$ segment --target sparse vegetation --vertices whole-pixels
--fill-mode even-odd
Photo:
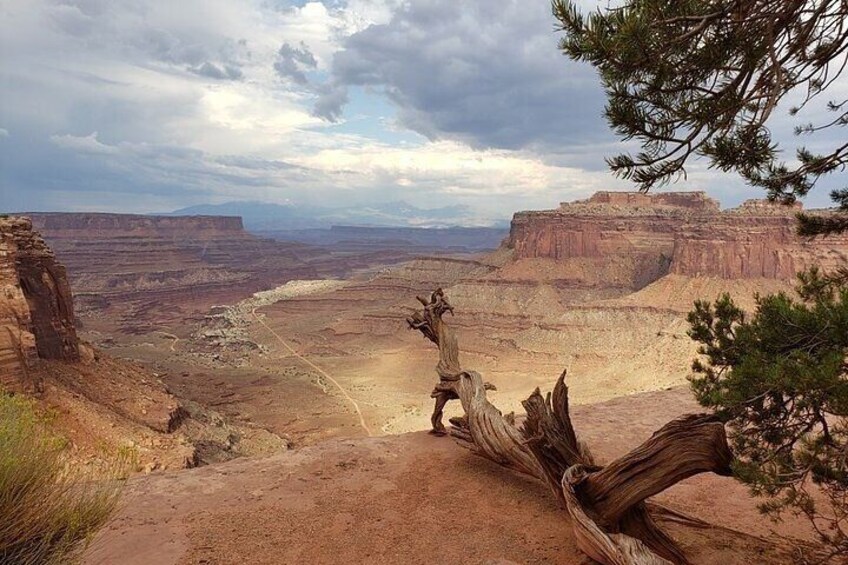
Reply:
[[[0,390],[0,518],[0,562],[23,565],[73,563],[98,529],[103,526],[116,507],[123,482],[121,478],[125,466],[120,458],[107,473],[85,473],[71,466],[64,455],[66,442],[49,431],[45,417],[31,401],[19,396],[10,396]]]
[[[848,286],[845,275],[824,276],[814,269],[800,275],[799,300],[782,293],[757,298],[757,307],[750,319],[726,294],[712,303],[698,301],[688,317],[691,337],[701,344],[702,359],[694,361],[693,389],[700,404],[712,408],[726,422],[737,459],[733,466],[736,477],[751,488],[753,495],[767,498],[760,510],[775,516],[787,511],[808,516],[827,550],[826,559],[848,558],[848,340]]]

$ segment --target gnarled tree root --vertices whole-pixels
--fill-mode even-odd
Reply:
[[[425,309],[408,318],[410,328],[418,330],[439,347],[440,359],[436,369],[440,379],[433,393],[436,403],[433,419],[434,432],[445,432],[441,420],[443,406],[451,399],[459,399],[466,415],[452,420],[451,434],[474,452],[497,463],[534,477],[547,484],[568,513],[578,548],[592,558],[606,565],[642,565],[687,562],[682,550],[651,518],[646,499],[691,476],[705,472],[729,475],[731,456],[723,425],[711,415],[688,415],[669,422],[639,447],[604,467],[598,466],[587,446],[578,439],[570,419],[565,372],[558,379],[553,391],[543,398],[538,388],[523,404],[528,415],[519,429],[512,415],[505,416],[487,399],[486,390],[492,387],[476,372],[462,369],[459,362],[458,343],[452,329],[441,319],[444,313],[453,311],[442,290],[438,288],[428,300],[418,297]]]

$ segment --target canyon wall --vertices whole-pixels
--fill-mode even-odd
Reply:
[[[688,224],[682,227],[675,243],[670,269],[670,273],[692,277],[712,277],[724,279],[747,279],[758,278],[792,280],[798,272],[815,265],[827,270],[848,264],[848,234],[812,239],[799,237],[796,233],[796,213],[801,210],[800,204],[790,208],[760,200],[749,200],[739,207],[725,211],[702,222]],[[826,211],[811,211],[817,214],[826,214]]]
[[[621,286],[629,288],[639,288],[666,274],[675,248],[675,242],[683,226],[700,218],[717,215],[719,208],[717,202],[707,197],[703,192],[654,194],[601,192],[586,200],[562,204],[558,210],[516,213],[513,219],[508,245],[513,249],[515,259],[551,259],[577,274],[577,279],[592,286]]]
[[[16,388],[27,381],[28,370],[36,358],[71,361],[78,361],[80,355],[70,288],[64,267],[57,262],[53,253],[26,218],[0,218],[0,384],[5,388]]]
[[[49,233],[51,238],[92,238],[100,234],[110,237],[188,237],[194,239],[213,239],[224,235],[239,236],[243,231],[242,219],[237,216],[193,216],[181,217],[136,215],[105,213],[28,213],[27,216],[32,220],[34,228],[43,233]]]
[[[278,285],[292,279],[314,278],[314,269],[301,257],[310,255],[307,246],[259,238],[244,231],[240,217],[189,216],[179,217],[89,213],[30,213],[31,221],[66,264],[80,315],[86,318],[115,306],[109,317],[126,328],[147,329],[172,315],[182,315],[194,309],[202,310],[214,303],[243,298],[253,292]]]
[[[813,265],[820,265],[825,269],[845,263],[848,258],[848,235],[809,240],[795,235],[795,215],[801,207],[786,207],[759,200],[749,201],[737,208],[721,211],[717,202],[700,192],[657,193],[653,194],[600,192],[587,200],[562,204],[558,210],[519,213],[514,216],[508,244],[513,250],[515,260],[553,259],[565,269],[572,269],[582,281],[594,285],[628,286],[636,290],[668,273],[693,277],[793,279],[797,272]]]

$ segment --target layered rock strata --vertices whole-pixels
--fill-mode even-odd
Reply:
[[[27,381],[28,370],[37,358],[68,361],[78,361],[80,356],[79,343],[76,335],[74,314],[70,288],[64,267],[58,263],[53,253],[26,218],[0,218],[0,384],[8,388],[16,388]]]
[[[848,263],[848,235],[832,236],[813,239],[797,236],[795,214],[801,209],[800,205],[789,207],[772,204],[761,200],[749,200],[739,207],[722,212],[715,217],[682,226],[675,242],[669,273],[691,277],[713,277],[723,279],[753,279],[757,278],[791,280],[797,273],[815,265],[827,271]],[[811,213],[824,214],[829,212],[821,210]]]
[[[182,306],[195,302],[212,304],[278,285],[292,279],[315,278],[314,269],[298,256],[309,253],[306,246],[261,239],[244,231],[241,218],[204,216],[176,217],[89,213],[32,213],[31,217],[34,225],[66,263],[80,314],[85,315],[116,305],[125,311],[124,323],[131,325],[162,314],[149,315],[163,305]]]
[[[508,246],[513,247],[515,259],[554,259],[566,269],[577,273],[574,283],[592,286],[619,286],[629,288],[640,288],[667,273],[678,234],[683,226],[696,218],[718,214],[718,203],[701,192],[656,194],[599,192],[588,200],[562,204],[559,209],[550,211],[518,212],[513,218]]]
[[[725,279],[754,278],[792,279],[797,272],[815,264],[826,269],[844,263],[848,257],[848,235],[808,240],[795,234],[795,216],[801,206],[786,207],[759,200],[748,201],[738,208],[721,211],[717,202],[701,192],[658,193],[654,194],[600,192],[587,200],[562,204],[558,210],[517,213],[514,217],[508,242],[516,260],[553,259],[565,269],[580,273],[576,282],[593,286],[625,286],[637,290],[669,273],[694,277],[713,277]],[[824,215],[828,211],[813,211]]]

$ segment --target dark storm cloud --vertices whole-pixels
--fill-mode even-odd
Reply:
[[[299,47],[293,47],[287,42],[280,47],[274,66],[276,73],[283,78],[288,78],[301,85],[305,85],[309,82],[304,72],[307,70],[315,69],[318,63],[315,57],[305,44],[301,43]]]
[[[522,148],[581,144],[611,138],[601,117],[603,98],[595,73],[587,66],[573,63],[559,53],[549,3],[515,0],[436,0],[404,3],[387,24],[371,26],[349,37],[332,62],[333,98],[321,97],[315,114],[328,117],[336,116],[345,100],[337,91],[351,85],[378,88],[397,105],[399,123],[432,139],[445,138],[458,139],[477,147]]]
[[[346,87],[339,85],[329,84],[327,85],[319,85],[316,89],[318,96],[313,108],[313,115],[331,122],[337,122],[342,118],[343,108],[348,102],[348,95]]]

